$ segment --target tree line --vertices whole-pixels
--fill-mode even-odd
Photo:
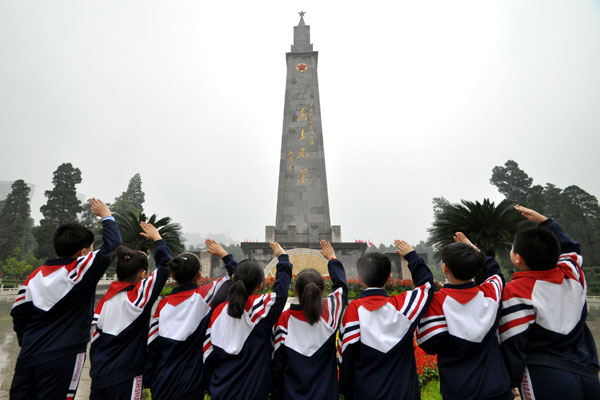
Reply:
[[[98,247],[102,244],[100,220],[92,214],[89,204],[81,202],[77,197],[77,185],[82,182],[81,171],[70,163],[63,163],[54,171],[52,180],[53,188],[44,192],[47,201],[40,209],[43,218],[34,226],[29,199],[30,189],[22,178],[13,182],[10,193],[0,204],[0,272],[5,283],[13,280],[19,282],[37,267],[41,266],[45,259],[55,257],[53,245],[53,235],[56,228],[62,224],[74,222],[80,223],[94,232],[96,237],[95,246]],[[155,225],[174,253],[183,251],[184,247],[180,224],[172,222],[169,217],[160,217],[154,214],[148,216],[144,211],[145,194],[142,189],[141,175],[137,172],[130,180],[126,190],[119,195],[109,205],[112,213],[119,225],[124,245],[130,248],[144,251],[150,254],[154,244],[141,236],[140,222],[144,221]]]
[[[456,231],[462,231],[487,254],[496,256],[505,271],[510,272],[512,265],[508,256],[515,232],[532,224],[524,219],[512,208],[516,203],[534,209],[558,222],[565,231],[574,239],[580,242],[585,263],[586,276],[592,293],[600,293],[600,206],[597,198],[574,184],[563,189],[553,184],[534,185],[533,180],[515,161],[509,160],[502,166],[493,167],[490,183],[506,198],[497,204],[487,199],[476,201],[462,200],[458,203],[452,203],[442,197],[433,198],[434,222],[428,230],[429,235],[428,242],[437,252],[444,245],[453,241],[453,236]]]
[[[427,253],[432,266],[437,260],[437,254],[442,246],[452,242],[455,231],[462,231],[487,254],[495,255],[507,273],[512,269],[508,256],[514,234],[528,224],[513,208],[514,203],[535,209],[559,222],[565,231],[581,244],[587,266],[598,266],[597,289],[600,294],[600,207],[597,198],[576,185],[572,185],[562,189],[551,183],[535,186],[533,180],[514,160],[508,160],[504,165],[493,167],[490,183],[506,198],[497,204],[485,198],[481,201],[462,200],[458,203],[452,203],[443,197],[433,198],[434,221],[428,231],[428,239],[417,244],[417,251]],[[76,186],[82,182],[81,171],[70,163],[63,163],[54,171],[52,180],[53,188],[44,192],[47,202],[40,209],[43,217],[36,226],[32,218],[29,199],[30,189],[22,179],[13,182],[9,195],[0,204],[0,270],[4,278],[23,279],[46,258],[55,256],[52,241],[54,230],[63,223],[79,222],[96,233],[96,247],[101,244],[99,220],[92,214],[88,203],[82,204],[77,197]],[[153,244],[139,235],[140,231],[139,222],[145,221],[156,225],[174,253],[183,251],[184,247],[180,224],[171,221],[169,217],[160,217],[156,214],[146,215],[143,205],[145,200],[140,173],[136,173],[130,180],[126,189],[110,203],[111,210],[120,227],[124,245],[151,253]],[[224,246],[231,253],[242,259],[243,254],[239,245]],[[393,252],[393,246],[381,244],[366,251]]]

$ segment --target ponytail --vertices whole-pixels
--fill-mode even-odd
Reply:
[[[234,318],[241,318],[249,295],[244,284],[241,280],[236,280],[231,286],[229,290],[229,296],[228,315]]]
[[[139,250],[132,250],[121,244],[116,250],[117,263],[116,268],[117,277],[119,281],[128,281],[138,274],[139,270],[148,270],[148,262],[147,255]]]
[[[295,287],[299,297],[300,306],[304,312],[305,317],[308,323],[312,325],[319,321],[323,310],[322,297],[324,289],[324,282],[320,274],[315,269],[305,269],[296,277]]]
[[[227,308],[227,312],[230,317],[240,319],[245,309],[248,298],[261,283],[264,282],[264,272],[256,260],[243,260],[238,265],[233,277],[233,283],[229,289],[229,303]]]

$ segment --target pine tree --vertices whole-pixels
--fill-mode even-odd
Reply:
[[[142,189],[142,182],[140,174],[136,173],[130,180],[126,191],[116,198],[114,202],[111,206],[111,210],[115,213],[125,215],[130,212],[137,213],[143,212],[143,204],[145,200],[145,195]]]
[[[44,218],[40,221],[40,225],[34,229],[34,235],[38,245],[38,248],[35,254],[38,258],[50,257],[54,255],[54,251],[52,243],[54,232],[59,225],[66,223],[78,221],[77,215],[83,211],[80,200],[76,197],[76,185],[82,182],[81,171],[70,163],[63,163],[54,171],[53,180],[54,188],[45,192],[45,196],[48,198],[47,203],[40,208]]]
[[[31,243],[31,229],[33,224],[33,220],[30,216],[31,209],[29,199],[30,189],[23,180],[16,180],[11,187],[11,191],[4,201],[4,205],[0,211],[0,225],[2,228],[0,231],[0,260],[3,260],[11,254],[17,247],[27,252]]]
[[[512,160],[508,160],[504,166],[497,166],[493,168],[490,183],[497,187],[499,192],[503,194],[507,199],[517,204],[532,206],[527,204],[530,189],[532,185],[533,179],[527,175],[524,171],[520,169],[518,163]]]

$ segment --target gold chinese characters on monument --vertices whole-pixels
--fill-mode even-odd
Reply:
[[[304,159],[309,159],[310,154],[306,146],[310,145],[314,145],[314,138],[315,134],[314,130],[313,111],[313,105],[309,103],[308,107],[302,107],[295,118],[295,122],[302,123],[308,123],[308,125],[301,128],[299,140],[304,146],[297,151],[288,151],[288,171],[294,171],[294,164],[295,160]],[[296,176],[298,179],[299,183],[304,183],[308,181],[308,168],[303,167]]]

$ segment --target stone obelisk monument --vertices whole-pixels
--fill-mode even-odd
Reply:
[[[274,226],[266,226],[265,242],[250,242],[242,243],[242,249],[247,257],[252,257],[265,264],[267,275],[276,264],[268,243],[276,240],[287,250],[294,265],[294,274],[305,267],[311,267],[327,274],[326,261],[319,254],[319,241],[323,239],[332,242],[338,258],[344,262],[348,276],[355,276],[355,262],[366,249],[366,244],[353,242],[345,243],[341,242],[341,226],[331,226],[329,208],[317,70],[318,66],[318,52],[314,51],[310,39],[310,26],[306,25],[301,11],[299,24],[294,27],[294,39],[290,52],[286,53],[287,72],[285,96],[276,221]]]
[[[280,242],[317,242],[321,239],[336,242],[340,241],[339,227],[333,236],[330,220],[325,163],[317,71],[318,55],[310,41],[310,27],[305,25],[302,12],[300,22],[294,29],[294,43],[291,47],[291,52],[286,53],[287,70],[279,180],[276,220],[275,228],[267,227],[266,236],[267,241],[274,240]]]

